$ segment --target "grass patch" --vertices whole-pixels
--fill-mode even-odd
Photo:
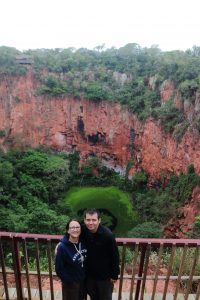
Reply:
[[[81,188],[77,187],[72,187],[69,191],[65,196],[63,204],[69,205],[72,211],[78,215],[82,220],[83,213],[85,209],[94,207],[98,209],[102,212],[102,223],[110,227],[114,232],[118,236],[124,235],[135,225],[137,221],[136,212],[135,213],[128,194],[123,192],[115,187],[85,187]]]

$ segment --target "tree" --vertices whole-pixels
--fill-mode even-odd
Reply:
[[[146,222],[154,221],[161,224],[165,224],[175,213],[178,206],[178,202],[175,200],[177,199],[165,191],[161,191],[159,192],[153,189],[151,189],[144,192],[136,193],[135,197],[133,201],[134,205],[136,209],[139,214],[140,218],[141,221]]]
[[[133,181],[133,185],[134,189],[138,190],[142,189],[146,186],[148,178],[146,173],[143,171],[140,171],[136,172],[132,180]]]
[[[145,222],[141,224],[139,224],[132,229],[132,230],[128,232],[127,236],[133,238],[161,238],[162,236],[162,230],[159,223],[153,221],[151,222]]]
[[[1,46],[0,49],[0,74],[22,74],[26,73],[27,69],[27,68],[21,65],[17,64],[16,60],[16,56],[20,54],[20,51],[15,48],[11,47]]]
[[[166,133],[172,133],[175,128],[175,126],[183,121],[184,121],[184,117],[182,113],[175,107],[173,106],[172,101],[167,101],[164,105],[159,108],[158,107],[155,111],[154,109],[154,116],[155,118],[160,120],[161,122],[162,127]]]
[[[35,205],[34,209],[29,214],[27,217],[27,231],[30,233],[34,233],[55,234],[60,234],[65,233],[65,228],[66,224],[69,219],[69,217],[68,216],[60,215],[59,216],[45,204],[43,203],[37,203],[40,205]]]
[[[99,101],[102,100],[107,100],[108,98],[107,93],[102,84],[98,82],[89,82],[87,86],[86,87],[85,91],[85,95],[87,99]]]

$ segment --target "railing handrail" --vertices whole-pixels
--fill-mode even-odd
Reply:
[[[178,247],[184,247],[182,246],[186,245],[189,247],[193,247],[200,246],[200,239],[183,239],[153,238],[128,238],[116,237],[117,244],[120,245],[126,244],[127,245],[133,245],[137,244],[144,245],[158,246],[162,244],[166,246],[170,246],[175,245]],[[42,241],[46,241],[50,240],[55,242],[59,241],[62,237],[62,235],[39,234],[26,233],[6,232],[0,232],[0,237],[4,239],[8,239],[13,238],[18,239],[20,240],[25,238],[26,239],[30,241],[33,240],[38,239]]]

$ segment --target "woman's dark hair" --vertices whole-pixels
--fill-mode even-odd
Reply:
[[[66,231],[70,230],[69,229],[69,226],[72,221],[75,221],[80,224],[81,227],[81,225],[79,221],[77,219],[73,218],[74,219],[71,219],[67,222],[66,227]]]

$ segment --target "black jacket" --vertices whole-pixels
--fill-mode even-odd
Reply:
[[[86,246],[87,250],[86,272],[86,276],[94,278],[98,280],[104,280],[110,278],[117,279],[119,274],[119,254],[116,242],[114,237],[111,231],[106,227],[100,224],[96,233],[91,233],[84,225],[82,228],[82,236]]]
[[[78,282],[82,281],[85,277],[85,270],[84,266],[82,266],[80,254],[76,251],[74,244],[69,241],[67,236],[65,235],[58,245],[58,247],[55,260],[55,267],[56,273],[60,279],[64,282],[68,283],[73,282]],[[81,252],[82,256],[86,259],[87,251],[83,242],[81,240],[76,246]],[[85,260],[84,263],[85,265]]]

